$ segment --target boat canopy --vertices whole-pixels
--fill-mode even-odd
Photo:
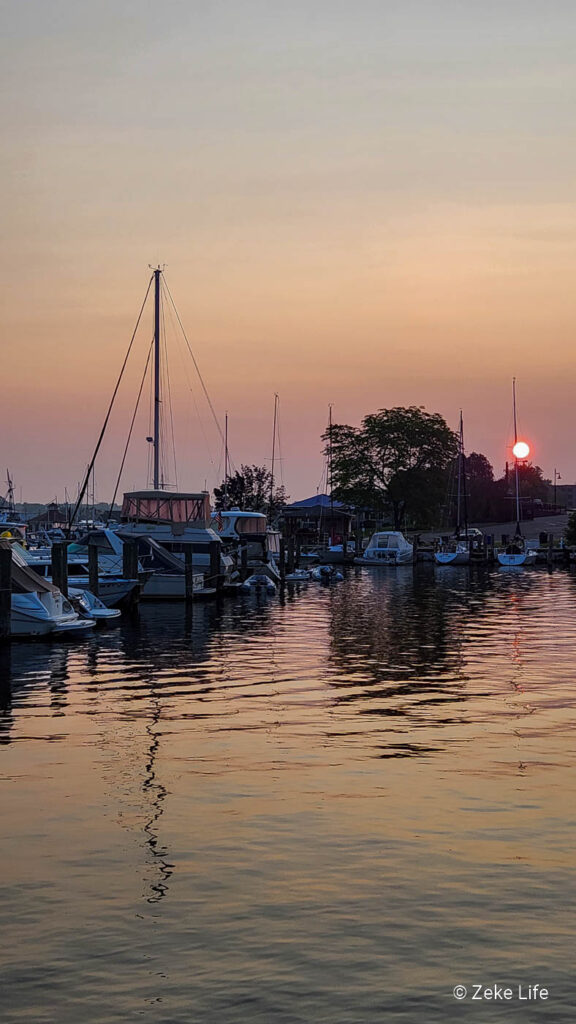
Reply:
[[[198,523],[205,526],[210,520],[209,492],[191,493],[168,492],[160,490],[148,490],[127,493],[123,496],[122,517],[123,522],[137,521],[155,523]]]
[[[371,538],[369,546],[370,548],[387,549],[396,549],[407,546],[407,541],[401,533],[395,532],[385,532],[383,533],[377,533]]]
[[[37,574],[28,564],[19,552],[6,540],[0,538],[0,547],[11,549],[12,557],[12,588],[15,593],[48,593],[59,594],[60,592],[51,582]]]
[[[267,531],[267,522],[265,514],[236,510],[228,511],[212,511],[211,526],[220,533],[234,531],[241,537],[246,536],[265,536]]]

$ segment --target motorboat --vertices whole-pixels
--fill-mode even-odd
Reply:
[[[409,543],[400,531],[381,531],[373,534],[362,556],[355,557],[354,562],[361,565],[392,566],[411,563],[413,559],[413,545]]]
[[[344,577],[342,573],[336,569],[334,565],[330,564],[318,565],[311,569],[309,574],[310,579],[326,583],[343,581]]]
[[[108,624],[119,619],[121,615],[120,609],[114,608],[109,608],[95,595],[89,591],[74,587],[68,589],[68,598],[74,609],[82,619],[93,619],[96,624]]]
[[[11,546],[9,541],[0,540],[0,546],[11,548],[12,558],[11,631],[11,636],[30,637],[52,635],[62,635],[83,634],[94,628],[96,622],[91,618],[81,618],[72,606],[69,600],[53,584],[39,576],[27,563],[20,553]]]
[[[264,573],[254,573],[241,583],[240,589],[242,593],[249,593],[253,592],[258,593],[275,594],[277,589],[275,583],[271,580],[269,576]]]
[[[98,582],[98,596],[105,606],[110,608],[122,605],[129,601],[133,593],[140,584],[139,579],[128,579],[115,573],[99,573]],[[42,578],[51,581],[52,573],[52,555],[50,550],[40,553],[32,549],[25,549],[15,543],[14,548],[28,565]],[[89,590],[89,578],[88,555],[83,556],[78,552],[68,556],[68,576],[69,586],[84,591]]]
[[[280,555],[280,532],[268,526],[266,514],[233,507],[226,510],[212,510],[210,525],[221,541],[225,552],[233,557],[239,567],[245,559],[245,563],[249,568],[259,571],[265,566],[270,566],[272,570],[270,574],[279,581],[277,566]]]
[[[185,566],[186,551],[191,552],[194,570],[208,576],[211,570],[211,544],[216,542],[220,548],[219,561],[220,573],[228,579],[234,571],[234,560],[222,551],[221,541],[210,525],[209,492],[171,492],[155,489],[125,493],[123,501],[121,523],[116,532],[120,540],[135,540],[139,542],[139,556],[142,561],[142,541],[148,542],[152,541],[162,549],[175,557],[183,574]]]
[[[303,568],[298,568],[285,575],[284,580],[288,583],[294,583],[307,584],[311,578],[311,571]]]
[[[136,539],[141,588],[140,595],[141,599],[184,599],[186,595],[185,566],[181,556],[171,552],[150,537],[144,536]],[[114,530],[106,527],[90,530],[69,547],[69,556],[75,559],[80,557],[87,564],[89,546],[94,546],[98,553],[98,564],[100,572],[107,573],[122,572],[124,539]],[[198,593],[204,591],[204,573],[194,571],[200,557],[193,552],[193,592]]]

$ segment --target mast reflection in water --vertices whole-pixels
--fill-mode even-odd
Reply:
[[[490,979],[547,986],[552,997],[533,1020],[568,1021],[576,995],[572,966],[575,825],[572,796],[576,583],[569,571],[514,573],[425,565],[385,571],[352,570],[338,587],[310,587],[259,604],[249,597],[221,606],[195,606],[190,617],[180,605],[142,606],[140,618],[74,644],[15,644],[1,651],[0,766],[5,825],[1,925],[10,939],[4,961],[3,1019],[69,1022],[181,1021],[258,1022],[455,1020],[452,987]]]

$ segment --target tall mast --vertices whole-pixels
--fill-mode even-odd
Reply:
[[[226,411],[225,418],[225,455],[224,478],[224,489],[223,487],[224,495],[224,509],[228,508],[227,492],[228,486],[228,414]]]
[[[153,443],[154,451],[153,482],[154,491],[159,489],[160,445],[160,408],[161,398],[160,391],[161,387],[160,368],[160,282],[161,268],[154,268],[154,279],[155,291],[154,300],[155,320],[154,343],[154,439]]]
[[[516,505],[516,531],[519,536],[521,532],[520,525],[520,508],[519,485],[518,463],[518,459],[514,451],[515,481]],[[514,449],[517,442],[517,424],[516,401],[516,379],[514,376],[513,381],[513,409],[514,431]]]
[[[334,543],[334,526],[333,503],[333,481],[332,436],[332,405],[330,402],[329,407],[329,438],[328,461],[328,471],[330,494],[330,537],[331,543]]]
[[[277,425],[277,412],[279,397],[277,393],[275,393],[273,428],[272,455],[271,464],[271,478],[270,489],[269,512],[269,518],[272,519],[273,500],[274,490],[275,453],[275,448]]]
[[[462,410],[460,410],[459,437],[458,469],[457,484],[457,506],[456,529],[456,537],[460,537],[461,517],[461,500],[463,457],[463,423]]]

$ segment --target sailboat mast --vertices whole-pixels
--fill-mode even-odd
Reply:
[[[160,468],[160,404],[161,400],[160,391],[161,384],[160,371],[160,280],[161,270],[159,266],[154,271],[154,283],[155,287],[154,302],[155,319],[154,340],[154,439],[153,443],[154,451],[153,482],[154,491],[159,489]]]
[[[328,470],[330,494],[330,538],[332,545],[334,542],[334,514],[333,491],[333,464],[332,441],[332,404],[329,404],[329,438],[328,461]]]
[[[225,456],[223,497],[224,501],[224,509],[228,508],[227,492],[228,490],[228,414],[226,411],[225,418],[225,449],[224,456]]]
[[[520,509],[519,486],[518,459],[514,451],[515,481],[516,509],[516,526],[517,534],[520,534]],[[516,447],[517,441],[517,422],[516,399],[516,378],[513,378],[513,410],[514,432],[514,448]]]
[[[459,437],[458,471],[457,484],[457,506],[456,529],[456,536],[459,537],[461,524],[461,504],[462,482],[463,444],[463,425],[462,410],[460,410]]]
[[[269,512],[269,518],[272,518],[274,487],[275,457],[275,447],[277,427],[277,410],[279,397],[277,393],[275,393],[273,428],[272,455],[271,464],[271,478],[270,489]]]

